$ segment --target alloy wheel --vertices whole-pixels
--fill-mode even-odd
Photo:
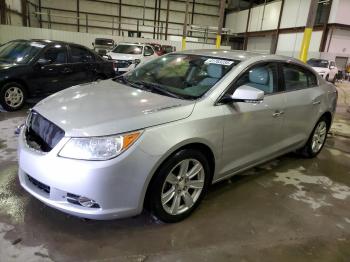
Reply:
[[[322,147],[325,141],[327,133],[327,125],[325,121],[320,121],[316,127],[312,138],[311,148],[313,152],[314,153],[318,153]]]
[[[13,86],[11,87],[9,87],[5,92],[4,100],[7,105],[13,108],[15,108],[19,106],[23,103],[24,96],[23,92],[19,87]]]
[[[178,215],[185,212],[193,206],[196,202],[201,194],[204,187],[205,179],[205,173],[204,169],[202,165],[198,160],[194,159],[185,159],[175,165],[173,169],[169,173],[166,178],[163,185],[161,193],[161,202],[164,210],[169,214],[174,215]]]

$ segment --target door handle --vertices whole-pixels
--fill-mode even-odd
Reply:
[[[71,69],[67,67],[63,69],[62,72],[63,73],[65,74],[73,72],[72,71],[72,69]]]
[[[317,105],[321,103],[321,101],[317,100],[318,101],[314,101],[313,100],[312,105]]]
[[[271,115],[274,117],[278,117],[284,114],[284,111],[276,111]]]

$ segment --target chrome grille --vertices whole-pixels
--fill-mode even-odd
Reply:
[[[32,111],[28,117],[26,124],[26,131],[25,135],[28,146],[34,149],[39,151],[48,152],[57,145],[59,141],[63,138],[65,134],[63,130],[42,116],[38,112]]]

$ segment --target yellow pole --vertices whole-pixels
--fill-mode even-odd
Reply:
[[[305,28],[304,32],[304,36],[303,37],[301,49],[299,58],[300,58],[301,61],[305,62],[307,61],[308,53],[309,48],[312,34],[312,28]]]
[[[182,50],[185,50],[186,48],[186,37],[183,37],[182,40]]]
[[[182,41],[182,50],[185,50],[186,48],[186,44],[187,28],[187,22],[188,14],[189,4],[189,0],[186,1],[186,6],[184,22],[183,28]]]
[[[221,45],[221,35],[217,35],[216,38],[216,48],[219,49]]]
[[[318,0],[311,0],[310,3],[309,11],[308,16],[305,27],[303,39],[300,51],[299,59],[304,62],[308,61],[307,60],[311,37],[314,24],[318,6]]]

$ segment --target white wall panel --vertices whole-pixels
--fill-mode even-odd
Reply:
[[[329,38],[326,46],[326,50],[331,53],[341,54],[344,56],[350,56],[350,31],[346,30],[337,29],[333,31],[333,32],[331,41],[329,43]]]
[[[329,23],[336,23],[350,25],[350,0],[333,0],[332,5],[331,11],[329,19]]]
[[[270,53],[271,45],[272,41],[272,37],[270,36],[264,36],[260,37],[249,37],[248,39],[247,46],[247,50],[250,51],[262,53]]]
[[[303,32],[299,32],[301,33],[292,33],[280,34],[279,37],[276,54],[280,54],[294,57],[298,57],[300,52],[302,40],[303,38]],[[319,57],[319,48],[322,36],[322,31],[314,31],[311,38],[309,50],[309,57]]]
[[[265,6],[264,15],[262,27],[262,30],[270,30],[277,29],[278,25],[279,16],[282,2],[280,1],[276,2],[275,2],[268,4]]]
[[[249,11],[248,10],[244,10],[242,11],[236,12],[228,14],[226,17],[225,27],[228,28],[230,28],[232,33],[242,33],[246,31],[246,25]]]
[[[306,22],[308,14],[310,4],[310,0],[285,0],[284,7],[282,15],[281,24],[281,28],[299,27],[307,25],[306,24]]]

